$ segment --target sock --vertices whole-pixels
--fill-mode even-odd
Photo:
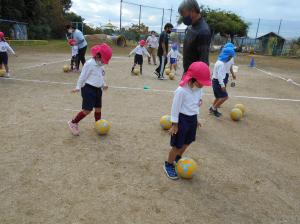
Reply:
[[[142,75],[142,66],[140,66],[140,72]]]
[[[101,112],[95,112],[94,114],[95,120],[96,122],[100,120],[101,120]]]
[[[85,117],[86,117],[86,115],[82,110],[81,113],[80,111],[72,121],[72,123],[77,124]]]
[[[175,162],[178,162],[182,157],[179,155],[177,155],[175,159]]]

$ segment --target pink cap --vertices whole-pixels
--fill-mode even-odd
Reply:
[[[5,35],[3,32],[0,32],[0,38],[3,38]]]
[[[74,39],[68,39],[69,46],[70,45],[72,46],[76,44],[76,40]]]
[[[138,43],[142,46],[145,46],[146,43],[145,40],[142,40]]]
[[[205,63],[201,62],[195,62],[193,63],[192,63],[188,69],[188,70],[184,75],[179,85],[182,86],[186,85],[192,78],[196,79],[198,83],[202,84],[204,86],[210,86],[212,85],[211,80],[209,67]]]
[[[95,56],[99,53],[101,54],[101,58],[104,64],[108,64],[112,56],[112,48],[108,45],[104,43],[105,44],[97,45],[93,46],[91,49],[91,53],[93,57],[97,57]]]

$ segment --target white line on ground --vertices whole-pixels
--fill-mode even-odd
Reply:
[[[34,80],[30,79],[10,78],[5,78],[1,77],[0,80],[10,80],[19,81],[36,83],[49,84],[68,85],[74,85],[75,87],[75,83],[65,82],[59,82],[44,80]],[[261,100],[280,101],[296,102],[300,102],[300,99],[295,99],[277,98],[267,97],[249,96],[233,96],[231,97],[237,98],[252,99]],[[115,89],[136,90],[154,92],[158,92],[171,93],[175,92],[173,90],[169,90],[151,89],[146,89],[138,87],[131,87],[113,86],[109,86],[109,88],[114,89]],[[204,94],[207,95],[213,95],[211,94]]]
[[[285,78],[280,75],[278,75],[272,74],[272,73],[262,69],[260,69],[256,67],[254,68],[259,71],[272,77],[277,78],[290,83],[300,87],[300,84],[296,82],[291,79],[289,79]]]

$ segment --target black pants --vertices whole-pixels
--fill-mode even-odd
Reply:
[[[80,63],[81,62],[83,67],[83,65],[84,65],[86,61],[85,56],[87,48],[87,46],[85,46],[85,47],[78,50],[77,65],[76,64],[77,68],[78,69],[79,69]]]
[[[164,74],[165,67],[167,63],[167,57],[161,56],[157,56],[159,57],[159,61],[160,63],[156,70],[156,71],[159,75],[159,77],[163,77],[163,72]],[[163,60],[164,58],[164,62],[163,64]]]

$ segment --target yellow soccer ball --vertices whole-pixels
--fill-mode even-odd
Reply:
[[[192,179],[197,168],[197,166],[196,162],[192,159],[185,157],[181,159],[180,159],[177,164],[176,166],[178,175],[182,178],[187,179]]]
[[[0,77],[1,77],[5,76],[6,72],[4,69],[0,69]]]
[[[161,127],[165,130],[168,130],[172,127],[171,116],[167,115],[165,115],[161,117],[160,122]]]
[[[245,106],[242,104],[236,104],[234,108],[237,108],[241,110],[242,112],[242,116],[246,115],[245,114]]]
[[[95,123],[95,128],[96,132],[100,135],[105,135],[109,132],[110,128],[110,123],[107,121],[103,119],[100,120]]]
[[[242,118],[243,114],[241,110],[237,108],[236,108],[232,109],[232,110],[230,114],[231,119],[234,121],[238,121]]]
[[[139,75],[140,74],[140,70],[138,69],[134,69],[133,72],[135,75]]]
[[[170,72],[172,73],[169,73],[169,78],[170,80],[174,80],[175,78],[175,77],[174,73]]]
[[[165,74],[168,75],[172,72],[171,71],[170,68],[166,68],[165,70]]]
[[[67,73],[68,72],[70,71],[70,67],[68,65],[64,65],[63,68],[63,72]]]

